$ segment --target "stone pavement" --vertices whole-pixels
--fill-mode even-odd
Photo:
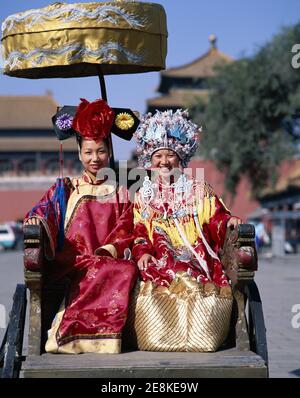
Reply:
[[[19,251],[2,251],[0,254],[0,307],[1,309],[0,313],[1,317],[0,322],[0,343],[4,335],[5,330],[3,326],[8,323],[9,312],[11,309],[13,301],[13,295],[15,290],[18,283],[24,283],[23,262],[23,252]],[[5,313],[3,319],[3,308],[5,308]]]
[[[270,378],[285,377],[300,377],[300,314],[296,320],[297,314],[292,312],[292,308],[295,304],[299,304],[298,309],[298,315],[300,311],[300,255],[287,255],[285,258],[259,259],[259,269],[256,275],[255,279],[259,289],[262,301],[265,320],[267,331],[267,339],[269,355],[269,362]],[[293,327],[292,322],[293,317],[298,328]]]

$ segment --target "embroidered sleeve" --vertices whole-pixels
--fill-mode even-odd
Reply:
[[[95,255],[103,256],[107,256],[111,257],[116,258],[118,257],[118,253],[115,246],[111,244],[107,244],[95,250]]]
[[[216,253],[221,249],[224,243],[228,220],[231,218],[231,214],[222,201],[213,191],[209,184],[206,184],[204,196],[209,199],[210,207],[210,213],[203,225],[203,231],[208,238],[211,245],[213,249]]]
[[[60,205],[58,198],[57,181],[43,196],[39,202],[28,212],[24,219],[24,224],[31,218],[38,218],[41,222],[46,232],[48,240],[45,246],[45,256],[50,260],[54,258],[60,237],[61,232],[63,236],[63,214],[64,212]],[[68,178],[65,178],[63,182],[63,188],[62,193],[66,202],[67,202],[73,188],[71,182]]]
[[[115,204],[119,209],[119,217],[116,223],[112,228],[112,230],[107,237],[105,241],[103,246],[97,249],[95,253],[97,254],[104,251],[108,252],[112,257],[117,258],[123,258],[127,249],[131,248],[134,239],[133,232],[133,205],[129,198],[128,191],[122,188],[119,188],[118,193],[118,203]]]

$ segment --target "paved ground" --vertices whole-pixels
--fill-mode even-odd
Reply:
[[[270,377],[300,377],[300,255],[296,256],[286,256],[285,259],[270,259],[266,260],[260,259],[259,264],[259,270],[256,275],[256,282],[259,288],[263,305],[267,334],[270,368]],[[293,313],[292,308],[298,303],[298,319],[297,313]],[[292,322],[294,317],[294,323],[298,328],[293,327]]]
[[[3,323],[7,323],[10,309],[11,309],[13,296],[17,283],[24,283],[23,268],[23,253],[20,251],[8,251],[6,252],[0,252],[0,339],[1,341],[4,333]],[[3,305],[5,308],[5,319],[3,319]]]
[[[270,377],[300,377],[300,256],[289,256],[284,259],[260,259],[259,264],[259,270],[256,276],[256,281],[260,291],[263,304],[267,333],[270,364]],[[13,294],[17,283],[23,283],[23,275],[22,252],[0,252],[0,339],[1,341],[4,333],[3,309],[6,308],[6,321],[7,323],[8,313],[11,307]],[[295,304],[299,304],[298,310],[299,317],[297,318],[297,313],[293,313],[292,309]],[[293,328],[292,322],[294,316],[294,322],[298,328]]]

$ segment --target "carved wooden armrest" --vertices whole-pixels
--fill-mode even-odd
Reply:
[[[248,326],[245,314],[245,300],[244,289],[254,278],[254,274],[257,269],[257,254],[255,244],[255,230],[253,225],[249,224],[241,224],[233,229],[229,228],[226,233],[225,242],[220,254],[222,264],[228,278],[230,279],[237,310],[235,328],[235,338],[237,350],[245,351],[250,351],[250,346],[248,330]]]
[[[27,225],[29,224],[23,226],[24,236],[24,266],[26,270],[31,271],[40,271],[42,268],[44,256],[44,250],[43,239],[44,235],[43,230],[43,225]]]
[[[42,225],[27,225],[29,224],[23,226],[24,236],[24,261],[25,283],[30,292],[30,304],[29,327],[28,350],[28,355],[40,355],[41,351],[41,329],[42,321],[41,316],[42,294],[42,273],[44,257],[44,244],[43,240],[44,234]]]
[[[227,230],[223,248],[220,254],[223,267],[227,276],[231,281],[233,287],[236,287],[241,290],[254,279],[254,273],[257,269],[257,254],[255,244],[255,229],[253,225],[249,224],[241,224],[233,229],[229,228]]]

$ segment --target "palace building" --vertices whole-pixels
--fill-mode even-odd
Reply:
[[[9,177],[57,175],[59,166],[59,142],[55,136],[51,121],[51,117],[56,113],[58,105],[49,92],[42,96],[0,96],[0,177]],[[71,172],[75,171],[80,166],[77,155],[77,148],[75,140],[65,140],[63,145],[66,169]]]
[[[159,86],[157,91],[161,94],[161,96],[147,100],[147,111],[152,113],[159,110],[185,108],[197,98],[205,104],[209,99],[209,91],[208,87],[209,79],[217,74],[216,67],[221,67],[229,63],[233,62],[233,59],[219,50],[216,45],[217,39],[212,34],[209,38],[210,44],[209,50],[203,55],[192,62],[185,65],[165,70],[160,72],[161,77]]]
[[[58,105],[49,91],[45,95],[37,96],[26,96],[4,95],[0,96],[0,195],[1,199],[0,222],[21,220],[27,212],[42,195],[49,186],[54,183],[59,171],[59,158],[60,144],[55,135],[50,118],[56,113]],[[63,141],[64,163],[65,174],[76,175],[81,169],[81,164],[78,159],[76,140],[69,140]]]

